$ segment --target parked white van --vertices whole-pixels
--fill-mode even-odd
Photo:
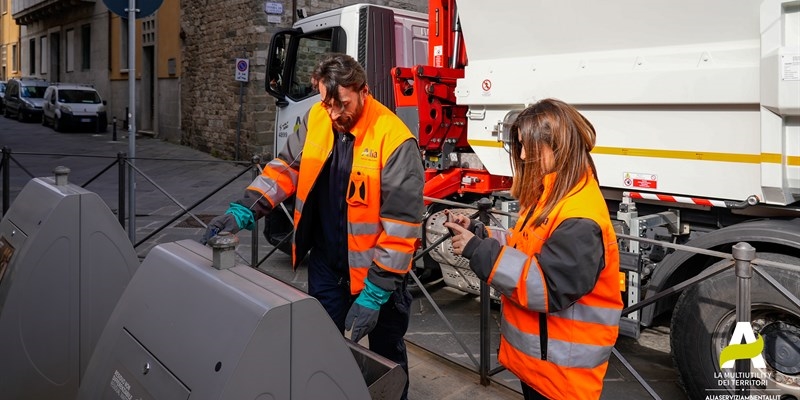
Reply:
[[[94,132],[106,132],[107,126],[106,101],[102,99],[97,91],[90,85],[67,83],[57,83],[50,86],[45,90],[44,99],[42,121],[43,126],[51,125],[55,131],[63,131],[71,128],[82,127],[87,128]]]

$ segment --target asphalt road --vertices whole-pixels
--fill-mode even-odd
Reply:
[[[198,221],[205,221],[225,211],[229,202],[235,200],[253,177],[247,166],[219,160],[204,153],[149,137],[136,137],[135,142],[136,195],[135,248],[142,260],[154,245],[185,239],[198,239],[204,230]],[[118,153],[128,153],[131,143],[125,132],[117,132],[117,140],[113,140],[113,132],[99,134],[76,132],[58,133],[35,122],[23,123],[0,117],[0,144],[10,161],[8,169],[1,171],[9,176],[8,191],[1,193],[11,201],[32,177],[51,176],[56,165],[71,168],[70,181],[98,194],[115,214],[119,208],[120,188],[128,189],[130,184],[119,185]],[[477,297],[449,288],[439,280],[425,287],[444,316],[439,315],[421,291],[415,292],[411,325],[406,336],[407,341],[435,357],[412,368],[411,399],[501,398],[499,394],[472,390],[453,391],[453,382],[443,378],[445,368],[455,368],[474,378],[477,367],[473,361],[479,357],[479,303]],[[662,399],[685,399],[669,351],[669,330],[666,322],[646,330],[638,340],[620,337],[616,349]],[[612,356],[602,399],[648,399],[653,398],[619,359]],[[306,289],[305,268],[291,269],[288,256],[278,251],[259,265],[259,269],[302,290]],[[249,232],[240,232],[239,262],[250,263],[252,259],[260,260],[273,248],[258,234],[261,243],[253,243]],[[505,370],[490,376],[494,386],[508,387],[511,399],[519,389],[519,381]],[[498,309],[492,308],[490,323],[492,349],[497,348],[498,339]],[[491,350],[491,371],[498,367],[495,350]],[[180,215],[191,206],[193,216]],[[259,253],[254,256],[254,244]]]

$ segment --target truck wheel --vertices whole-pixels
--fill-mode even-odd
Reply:
[[[676,304],[671,321],[671,346],[673,359],[678,370],[682,384],[690,399],[704,399],[708,395],[718,395],[727,388],[732,394],[734,386],[723,383],[725,374],[734,374],[733,368],[722,371],[719,364],[721,350],[728,345],[736,324],[737,280],[733,267],[684,291]],[[753,373],[759,372],[758,378],[765,377],[762,381],[767,387],[751,387],[751,394],[774,395],[782,399],[800,399],[800,309],[782,295],[763,278],[754,273],[751,282],[751,324],[755,332],[764,338],[764,348],[762,354],[767,367],[764,372],[752,367]],[[796,273],[781,268],[761,267],[796,297],[800,290],[800,281]],[[767,260],[800,266],[800,258],[775,253],[758,253],[756,257]]]

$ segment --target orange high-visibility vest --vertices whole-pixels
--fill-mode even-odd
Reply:
[[[622,306],[619,281],[619,253],[616,236],[603,198],[596,181],[588,171],[587,177],[566,198],[559,202],[542,225],[533,227],[536,210],[529,220],[520,218],[493,267],[489,281],[517,282],[517,287],[502,294],[501,344],[498,357],[500,362],[532,388],[551,399],[599,399],[610,355],[617,338]],[[540,313],[548,307],[546,282],[535,260],[545,242],[562,221],[569,218],[588,218],[596,222],[601,228],[604,246],[604,266],[592,291],[567,308],[559,311]],[[540,322],[546,322],[546,357],[542,356]],[[556,174],[550,174],[545,177],[545,196],[551,187]]]
[[[420,230],[420,223],[412,223],[390,218],[381,218],[381,173],[384,166],[397,147],[414,136],[397,116],[371,96],[367,96],[362,115],[350,132],[354,137],[353,162],[346,195],[347,211],[348,256],[351,293],[356,295],[363,289],[368,270],[373,263],[382,269],[404,275],[410,268]],[[249,188],[263,193],[273,206],[295,192],[296,196],[294,215],[295,239],[301,234],[298,230],[303,216],[304,206],[317,179],[332,151],[334,137],[332,123],[326,110],[318,103],[311,108],[308,119],[308,131],[304,142],[300,169],[296,171],[278,159],[271,161],[262,173],[266,181],[277,183]],[[297,242],[293,241],[293,263],[295,268],[306,254],[298,254]]]

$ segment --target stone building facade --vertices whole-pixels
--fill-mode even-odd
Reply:
[[[271,35],[281,29],[290,28],[297,18],[297,10],[302,10],[309,15],[352,4],[359,1],[333,0],[273,0],[269,2],[282,4],[283,14],[268,16],[265,11],[266,1],[240,0],[181,0],[181,37],[183,41],[181,108],[182,143],[221,158],[247,160],[254,155],[264,156],[273,153],[275,125],[275,99],[265,92],[266,60]],[[374,0],[370,3],[427,13],[427,0]],[[242,83],[235,80],[236,58],[248,58],[250,63],[249,82]],[[242,100],[241,113],[239,103],[240,95]]]

